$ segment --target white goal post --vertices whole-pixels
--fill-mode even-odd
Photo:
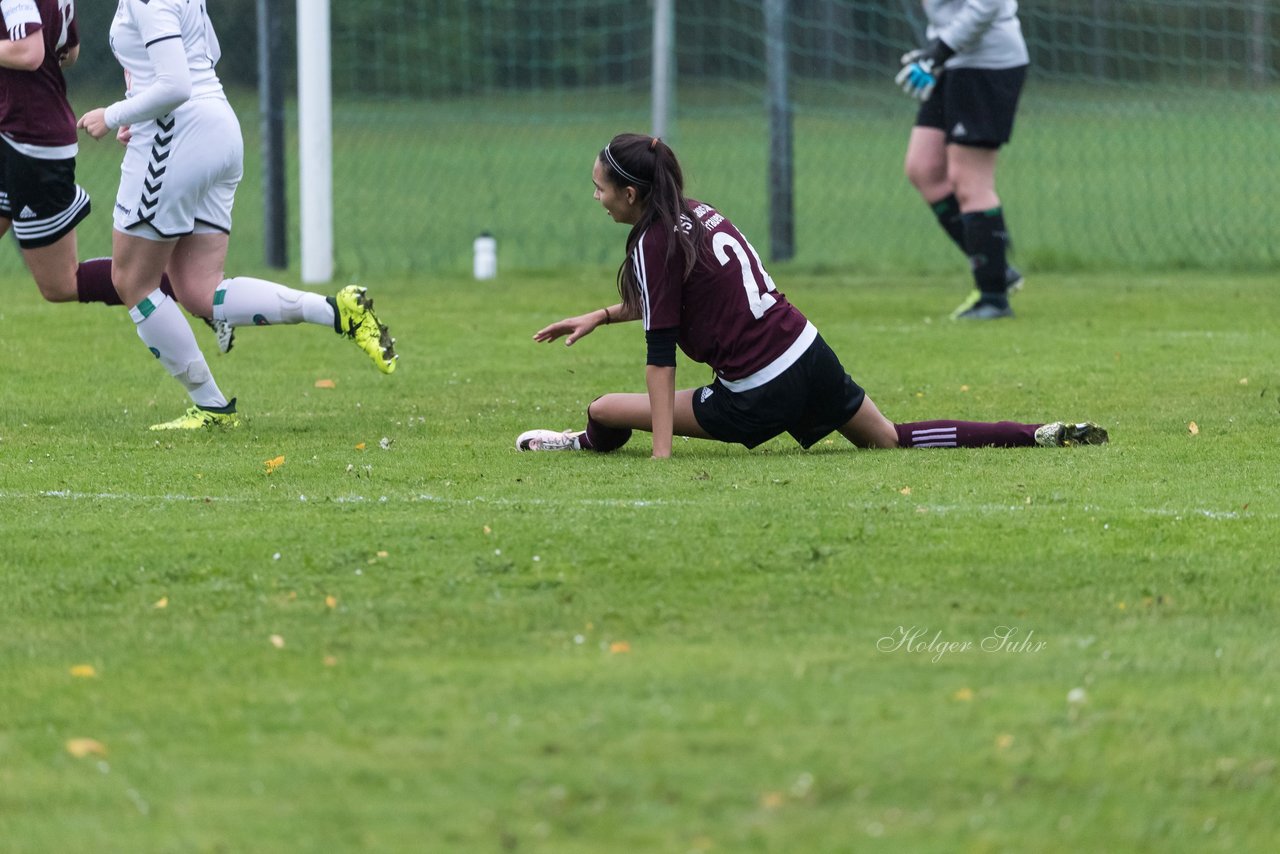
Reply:
[[[330,0],[297,0],[297,32],[300,234],[301,278],[306,284],[323,284],[331,281],[334,271],[332,116],[332,104]],[[674,0],[654,0],[653,32],[652,134],[665,137],[670,131],[674,107]]]
[[[298,0],[297,8],[300,236],[301,278],[306,284],[322,284],[332,281],[334,269],[331,51],[330,38],[330,0]]]

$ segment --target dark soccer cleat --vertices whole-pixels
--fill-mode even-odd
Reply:
[[[998,306],[982,302],[978,300],[966,307],[962,305],[951,316],[951,320],[971,320],[984,321],[1005,318],[1012,318],[1014,314],[1012,308],[1007,305]]]
[[[1094,422],[1071,423],[1067,422],[1055,422],[1039,426],[1035,432],[1035,441],[1038,446],[1047,447],[1068,447],[1078,445],[1095,445],[1106,444],[1109,440],[1108,431]]]
[[[982,292],[975,288],[970,294],[950,315],[951,320],[964,319],[997,319],[994,317],[963,317],[968,312],[979,304],[982,299]],[[1022,289],[1025,284],[1025,278],[1018,269],[1012,266],[1007,266],[1005,279],[1006,285],[1005,295],[1006,300]],[[1009,315],[998,315],[1004,317],[1012,316],[1011,311]]]
[[[1006,279],[1006,296],[1010,296],[1022,289],[1025,283],[1025,278],[1018,269],[1010,265],[1007,267],[1005,281]]]

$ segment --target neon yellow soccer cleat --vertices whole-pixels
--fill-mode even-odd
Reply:
[[[335,311],[335,331],[353,340],[369,356],[381,372],[388,374],[394,372],[398,358],[394,350],[395,339],[391,338],[387,327],[380,323],[373,310],[373,302],[363,287],[352,285],[344,288],[335,297],[330,299]]]
[[[240,426],[240,420],[235,410],[236,402],[233,398],[226,407],[208,409],[193,405],[181,416],[173,420],[152,425],[149,429],[153,431],[170,430],[228,429]]]

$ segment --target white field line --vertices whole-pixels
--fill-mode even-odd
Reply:
[[[569,505],[615,507],[651,507],[686,505],[695,502],[663,499],[600,499],[486,498],[482,496],[471,498],[461,498],[419,493],[406,496],[376,496],[348,495],[315,497],[303,494],[279,500],[292,503],[325,502],[344,504],[385,504],[394,502],[425,503],[465,506],[482,505],[505,506],[543,505],[553,507]],[[177,494],[149,495],[104,492],[94,493],[55,490],[30,493],[0,492],[0,501],[50,498],[76,502],[83,501],[115,501],[146,504],[171,503],[244,503],[248,504],[269,503],[260,498],[247,496],[222,496]]]
[[[1228,511],[1206,508],[1137,508],[1116,510],[1089,504],[1080,506],[1055,503],[1012,504],[924,504],[907,501],[845,503],[844,507],[855,510],[876,511],[889,507],[895,510],[938,514],[965,513],[991,516],[1031,512],[1046,513],[1061,511],[1083,512],[1103,517],[1118,517],[1130,512],[1179,520],[1186,518],[1203,518],[1220,521],[1270,520],[1280,518],[1280,514],[1243,510]],[[422,503],[458,506],[628,507],[633,508],[685,506],[704,503],[687,500],[614,498],[610,499],[573,498],[450,497],[427,493],[417,493],[405,496],[370,496],[358,495],[281,497],[280,502],[301,503],[315,501],[348,504]],[[8,491],[0,492],[0,501],[52,499],[74,502],[113,501],[143,504],[178,503],[236,503],[255,504],[268,503],[257,497],[191,495],[171,493],[157,495],[105,492],[96,493],[57,490],[29,493]]]

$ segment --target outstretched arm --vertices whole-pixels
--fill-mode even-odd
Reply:
[[[585,314],[560,320],[541,329],[534,334],[533,339],[537,342],[551,342],[562,336],[567,335],[565,346],[570,346],[578,340],[591,332],[599,325],[638,319],[625,313],[622,304],[616,304],[611,306],[589,312]]]

